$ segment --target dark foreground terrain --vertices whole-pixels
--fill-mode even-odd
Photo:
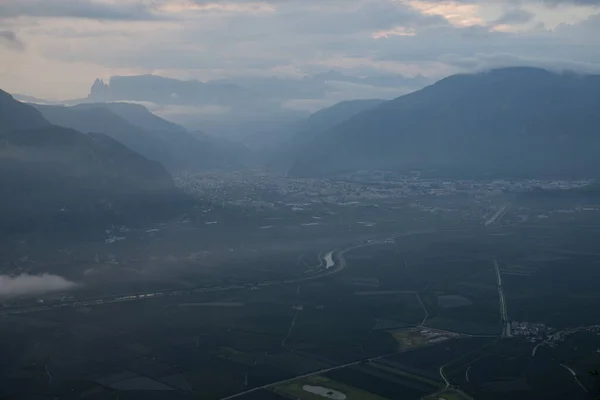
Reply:
[[[398,199],[395,208],[378,199],[359,206],[305,206],[292,212],[278,209],[240,215],[200,208],[180,218],[152,226],[120,227],[72,239],[9,235],[5,237],[3,274],[52,272],[78,284],[73,290],[5,299],[0,314],[0,398],[5,399],[320,399],[324,398],[365,399],[592,399],[596,383],[587,371],[600,364],[598,277],[600,217],[593,199],[536,197],[499,194],[485,203],[458,197],[445,199],[443,208],[435,198],[423,197],[420,208]]]

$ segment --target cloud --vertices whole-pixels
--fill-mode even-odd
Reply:
[[[453,25],[459,27],[465,27],[477,25],[484,25],[484,20],[480,15],[480,5],[471,3],[463,3],[451,0],[447,1],[406,0],[404,3],[426,15],[433,16],[440,16]]]
[[[76,288],[78,284],[70,281],[57,275],[48,274],[36,275],[23,274],[16,276],[6,276],[0,275],[0,298],[8,298],[28,296],[34,296],[54,292],[59,292],[69,290]]]
[[[218,78],[292,76],[298,78],[332,69],[358,77],[398,74],[412,76],[419,74],[435,79],[463,70],[465,66],[447,61],[449,53],[467,59],[483,54],[512,54],[522,60],[564,60],[592,64],[600,62],[600,25],[594,15],[600,10],[594,7],[600,0],[423,0],[0,0],[1,29],[18,33],[18,38],[28,46],[18,53],[6,46],[10,41],[3,37],[0,58],[9,62],[0,63],[0,87],[45,98],[84,97],[96,76],[107,79],[112,75],[153,74],[188,79],[210,80]],[[479,60],[463,64],[480,65]]]
[[[20,17],[39,17],[72,18],[107,20],[125,20],[129,21],[138,20],[151,20],[160,19],[160,17],[152,11],[152,7],[144,2],[136,2],[122,1],[116,3],[94,0],[2,0],[0,3],[0,19],[6,19]]]
[[[494,32],[515,33],[523,31],[523,26],[534,20],[535,14],[530,11],[522,9],[510,9],[493,22],[490,30]]]
[[[415,30],[410,28],[400,26],[392,29],[375,32],[371,35],[375,39],[388,38],[391,36],[415,36],[416,34]]]
[[[542,1],[546,6],[553,7],[564,4],[569,4],[583,6],[600,6],[600,0],[542,0]]]
[[[8,46],[10,48],[18,50],[22,50],[24,49],[24,45],[23,44],[18,38],[14,32],[9,30],[0,30],[0,44],[4,44]]]
[[[173,0],[165,2],[157,8],[158,10],[170,13],[192,13],[196,12],[209,13],[248,13],[252,14],[271,13],[275,12],[275,6],[269,2],[259,1],[212,1],[190,0]]]
[[[509,11],[505,13],[499,18],[495,22],[495,24],[522,24],[527,23],[533,20],[534,16],[532,12],[526,10],[520,9],[515,9]]]
[[[594,63],[551,58],[540,58],[523,56],[507,53],[480,53],[468,57],[451,54],[447,54],[440,57],[441,61],[458,67],[467,71],[478,71],[505,67],[524,66],[537,67],[559,72],[568,71],[573,71],[594,74],[600,73],[600,62]]]

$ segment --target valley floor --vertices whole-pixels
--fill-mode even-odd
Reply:
[[[514,195],[493,193],[481,198],[484,188],[467,196],[460,194],[383,197],[357,201],[302,202],[291,199],[273,200],[274,207],[261,209],[202,202],[195,210],[171,221],[145,226],[115,227],[74,240],[36,237],[6,237],[15,245],[3,250],[2,275],[49,272],[79,284],[73,290],[42,293],[35,296],[5,298],[0,313],[0,399],[53,398],[185,399],[189,398],[224,399],[396,399],[588,399],[597,384],[587,372],[599,363],[596,321],[600,318],[597,288],[599,255],[595,238],[600,230],[600,216],[594,203],[530,201]]]

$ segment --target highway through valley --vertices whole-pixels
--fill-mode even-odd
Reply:
[[[500,311],[502,323],[502,332],[501,337],[512,337],[511,328],[511,324],[508,315],[507,309],[502,283],[502,279],[497,260],[494,258],[494,265],[497,278],[497,284],[499,300],[500,307]]]
[[[55,301],[28,307],[8,307],[0,310],[0,315],[22,314],[47,310],[55,308],[70,307],[84,307],[123,302],[137,301],[160,297],[190,295],[199,293],[225,291],[238,289],[251,288],[253,287],[258,288],[277,285],[298,283],[318,279],[338,273],[346,267],[346,261],[344,257],[347,252],[362,247],[389,242],[390,239],[380,240],[372,239],[365,242],[361,242],[341,249],[333,249],[320,254],[319,265],[311,268],[317,270],[317,273],[306,276],[274,281],[252,282],[228,285],[224,286],[208,286],[191,289],[176,289],[147,293],[140,293],[120,295],[83,299],[70,299],[62,301]]]

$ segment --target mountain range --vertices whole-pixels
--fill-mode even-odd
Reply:
[[[212,135],[240,142],[247,146],[259,151],[270,148],[280,139],[279,133],[291,131],[297,123],[302,121],[321,105],[330,103],[332,98],[345,99],[376,97],[389,99],[393,96],[421,88],[431,81],[423,76],[407,77],[400,75],[389,75],[358,77],[346,75],[334,70],[301,77],[278,77],[242,76],[207,81],[183,80],[153,75],[111,76],[107,81],[96,79],[92,85],[89,94],[84,98],[60,101],[48,101],[25,95],[14,95],[18,100],[31,103],[50,105],[76,105],[84,103],[96,103],[133,102],[148,105],[155,114],[183,125],[191,131],[203,131]]]
[[[50,124],[36,108],[17,101],[7,93],[0,90],[0,185],[3,189],[3,195],[0,200],[0,224],[4,230],[24,230],[45,227],[58,230],[62,226],[86,226],[93,223],[103,225],[113,222],[126,222],[134,220],[159,218],[170,214],[187,202],[186,197],[176,189],[172,177],[160,163],[147,159],[102,132],[85,134],[69,128]]]
[[[305,148],[290,170],[290,174],[296,176],[323,176],[365,169],[384,169],[402,171],[418,170],[439,176],[458,177],[539,177],[552,178],[597,177],[600,173],[600,76],[569,73],[555,73],[536,68],[514,67],[493,70],[474,74],[462,74],[450,76],[420,90],[384,103],[355,115],[320,134]]]
[[[51,123],[86,133],[103,133],[122,143],[126,146],[152,160],[156,160],[173,172],[184,170],[200,170],[216,168],[242,167],[249,156],[243,146],[227,145],[227,142],[215,139],[200,132],[191,133],[181,126],[163,119],[151,113],[142,105],[130,103],[84,103],[73,106],[31,104]]]
[[[420,89],[431,81],[420,75],[413,77],[405,77],[401,75],[391,75],[358,77],[348,76],[334,70],[298,78],[260,77],[237,77],[203,82],[196,80],[181,80],[153,75],[112,76],[107,83],[100,79],[96,79],[91,88],[87,101],[147,101],[162,105],[170,104],[183,105],[208,105],[237,106],[250,104],[259,101],[271,101],[280,102],[297,99],[323,99],[328,94],[338,91],[333,82],[380,88],[404,88],[410,90]]]
[[[227,83],[207,83],[195,80],[181,80],[153,75],[139,75],[135,76],[112,76],[108,84],[97,78],[92,86],[88,99],[100,102],[125,100],[138,101],[147,101],[160,104],[209,105],[219,104],[224,105],[234,105],[249,101],[253,98],[253,94],[248,90],[238,85]]]

